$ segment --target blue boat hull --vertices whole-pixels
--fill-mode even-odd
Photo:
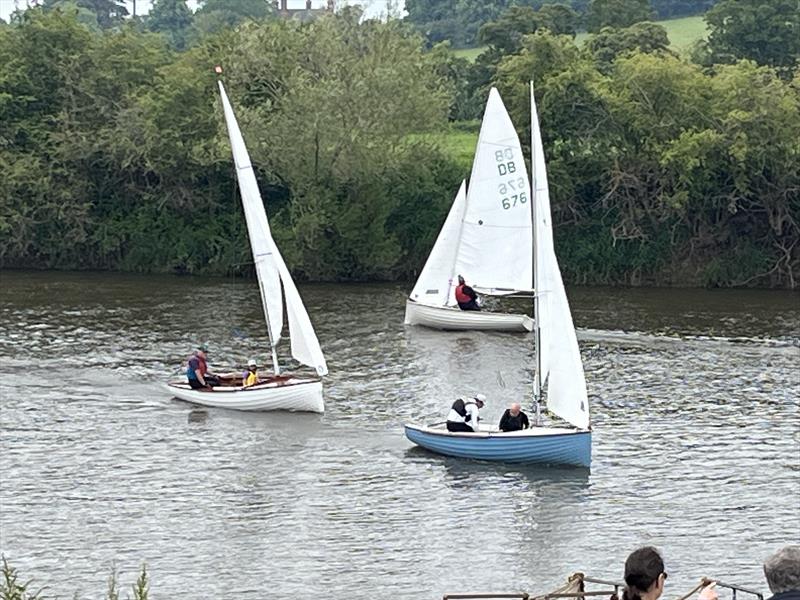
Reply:
[[[591,431],[567,430],[559,430],[555,433],[538,433],[534,435],[505,434],[498,432],[482,432],[478,434],[452,433],[427,427],[412,425],[405,425],[405,435],[412,442],[428,450],[447,456],[508,463],[531,463],[568,465],[580,467],[591,467]]]

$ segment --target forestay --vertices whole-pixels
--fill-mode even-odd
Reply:
[[[444,306],[451,302],[453,296],[454,280],[457,275],[454,271],[463,220],[466,208],[466,184],[463,180],[442,228],[427,260],[413,289],[410,297],[415,301],[430,306]]]
[[[534,182],[536,263],[536,291],[538,299],[537,325],[540,329],[539,338],[540,373],[542,385],[547,381],[547,405],[549,410],[578,428],[585,429],[589,427],[589,406],[584,371],[574,326],[554,247],[548,184],[540,129],[534,96],[531,90],[532,151],[533,157],[532,174]]]
[[[532,225],[529,182],[518,136],[497,90],[492,87],[486,106],[467,193],[466,206],[457,254],[455,273],[463,275],[471,286],[484,290],[532,290]]]
[[[250,159],[240,130],[222,82],[218,82],[236,170],[264,311],[272,346],[276,347],[281,337],[283,321],[283,297],[281,282],[286,295],[286,299],[292,356],[301,363],[314,368],[320,376],[328,373],[325,360],[309,318],[295,285],[271,235],[266,214]]]

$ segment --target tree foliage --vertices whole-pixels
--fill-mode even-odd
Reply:
[[[587,41],[587,47],[594,56],[601,70],[607,70],[619,56],[634,51],[645,53],[656,53],[665,54],[670,53],[669,47],[670,43],[665,29],[656,23],[648,22],[639,22],[629,27],[618,29],[606,27]]]
[[[456,132],[462,142],[471,123],[448,126],[445,120],[478,118],[490,86],[498,86],[525,145],[529,126],[528,81],[534,79],[547,160],[558,253],[567,279],[572,282],[737,285],[796,287],[800,263],[800,69],[745,61],[698,66],[668,51],[663,28],[648,22],[603,30],[580,48],[560,24],[542,25],[545,15],[567,15],[560,7],[516,8],[500,16],[505,26],[485,29],[493,42],[473,65],[454,56],[447,42],[430,47],[402,21],[364,21],[358,9],[308,22],[248,17],[213,34],[197,34],[188,50],[177,52],[164,35],[142,31],[137,22],[104,29],[85,21],[74,5],[68,10],[31,9],[0,30],[0,213],[0,261],[7,266],[85,268],[226,273],[248,269],[251,260],[213,68],[219,63],[255,167],[275,236],[295,274],[311,279],[407,278],[422,266],[470,160],[436,145],[443,131]]]
[[[0,78],[0,163],[5,175],[0,185],[0,255],[5,265],[225,272],[250,260],[230,154],[211,67],[221,61],[230,94],[256,166],[279,243],[297,273],[316,279],[398,277],[420,259],[417,235],[422,228],[426,239],[435,226],[418,216],[445,210],[446,198],[460,177],[449,160],[429,144],[406,142],[406,134],[444,122],[451,91],[441,86],[434,57],[423,52],[422,41],[398,23],[360,22],[360,13],[349,11],[309,23],[274,21],[252,23],[218,34],[185,53],[173,54],[159,35],[137,33],[133,27],[106,34],[93,33],[66,13],[31,10],[24,23],[0,32],[0,56],[6,66]]]
[[[193,14],[186,4],[186,0],[155,0],[145,22],[150,31],[164,34],[172,47],[178,50],[182,50],[186,47],[188,35],[193,22]]]
[[[589,32],[597,32],[606,27],[621,28],[630,26],[638,22],[650,20],[652,16],[652,9],[650,0],[590,0],[586,16],[586,27]]]
[[[769,65],[781,68],[788,73],[800,62],[800,3],[796,0],[722,0],[707,13],[705,18],[710,30],[708,44],[714,62],[733,62],[741,58],[751,59],[762,65]]]

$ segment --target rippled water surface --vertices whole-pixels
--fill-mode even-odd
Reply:
[[[199,409],[172,399],[163,388],[197,340],[210,341],[212,365],[240,364],[253,355],[266,362],[266,337],[256,288],[251,282],[216,279],[4,272],[0,292],[0,549],[22,573],[61,597],[101,597],[113,562],[128,585],[142,560],[149,564],[155,598],[297,598],[320,592],[330,599],[440,597],[446,591],[545,591],[575,570],[618,579],[626,554],[639,544],[652,543],[664,549],[669,573],[668,597],[687,591],[704,574],[765,590],[760,563],[771,550],[800,538],[800,296],[785,292],[573,289],[570,293],[587,373],[595,429],[592,470],[499,466],[441,458],[413,448],[401,434],[404,420],[439,421],[456,395],[480,390],[490,398],[486,418],[497,419],[508,402],[530,398],[531,337],[509,334],[437,332],[402,326],[405,287],[382,285],[311,285],[300,288],[329,361],[325,416]]]

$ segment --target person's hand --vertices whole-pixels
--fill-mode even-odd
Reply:
[[[719,595],[715,588],[716,586],[716,582],[712,582],[712,583],[702,589],[699,595],[698,600],[719,600]]]

